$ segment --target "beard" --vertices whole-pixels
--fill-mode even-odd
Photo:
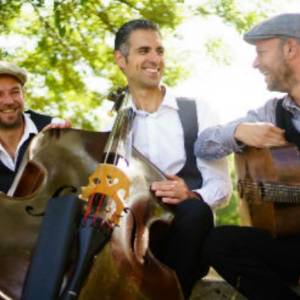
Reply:
[[[0,116],[0,129],[6,129],[6,130],[19,128],[21,127],[23,123],[23,119],[22,112],[20,111],[18,112],[17,112],[15,116],[9,118],[1,116],[1,113]]]
[[[281,81],[276,78],[273,78],[269,81],[267,81],[267,87],[269,91],[270,91],[287,92],[286,88],[282,83]]]
[[[287,92],[289,92],[290,88],[290,84],[293,80],[293,74],[289,69],[285,69],[284,72],[279,73],[273,76],[269,76],[271,77],[269,81],[267,81],[267,86],[270,91]]]
[[[281,59],[280,63],[277,69],[275,70],[268,70],[269,74],[269,78],[267,80],[266,78],[267,86],[268,90],[272,91],[285,92],[289,93],[289,92],[295,83],[295,78],[294,73],[290,66],[288,65],[284,59]]]

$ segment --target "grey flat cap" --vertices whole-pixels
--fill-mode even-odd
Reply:
[[[272,38],[277,37],[285,37],[300,38],[300,13],[288,13],[284,14],[280,14],[265,21],[260,23],[251,29],[251,30],[244,34],[244,40],[250,44],[254,44],[258,40],[263,40]]]
[[[12,76],[18,80],[22,85],[24,85],[27,79],[27,75],[25,71],[16,65],[5,61],[0,61],[0,75],[8,75]]]

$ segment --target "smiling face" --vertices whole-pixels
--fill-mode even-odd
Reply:
[[[22,113],[24,109],[24,98],[22,85],[14,78],[10,76],[2,75],[0,77],[0,128],[10,129],[15,128],[22,126]]]
[[[286,59],[284,49],[284,42],[278,38],[272,38],[272,39],[257,41],[256,44],[256,49],[257,55],[253,65],[256,68],[264,75],[267,86],[270,91],[289,92],[291,88],[291,84],[294,80],[294,75]]]
[[[124,73],[127,78],[128,83],[131,88],[136,88],[134,87],[150,89],[158,88],[163,74],[164,66],[164,48],[163,48],[160,34],[156,31],[149,29],[139,29],[132,32],[129,37],[127,44],[126,55],[122,50],[117,50],[115,54],[116,60],[117,63]]]

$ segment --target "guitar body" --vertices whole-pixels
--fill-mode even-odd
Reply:
[[[274,236],[282,236],[300,233],[300,153],[296,146],[292,145],[266,149],[260,149],[252,147],[246,147],[242,153],[235,154],[235,162],[238,179],[238,189],[240,200],[240,206],[242,225],[248,225],[267,230]]]

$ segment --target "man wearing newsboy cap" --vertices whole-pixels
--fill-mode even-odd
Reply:
[[[267,101],[264,106],[248,112],[246,116],[225,125],[208,128],[200,134],[195,146],[195,152],[198,157],[206,159],[214,159],[223,157],[233,152],[241,152],[246,145],[261,148],[265,148],[284,145],[288,142],[294,144],[300,149],[300,13],[278,15],[259,24],[244,35],[244,40],[256,47],[256,57],[252,65],[263,74],[268,90],[283,92],[284,96]],[[204,258],[234,287],[249,299],[273,299],[291,300],[300,298],[290,287],[294,285],[298,285],[300,272],[300,233],[283,237],[274,237],[266,231],[252,227],[226,226],[219,226],[212,230],[204,247]],[[291,219],[299,217],[292,215],[286,217]],[[279,196],[281,191],[279,185],[278,190]],[[298,193],[295,198],[300,199]],[[265,191],[266,197],[269,191]]]
[[[12,63],[4,61],[0,61],[0,191],[6,193],[7,193],[12,183],[26,149],[31,139],[35,135],[46,126],[53,127],[69,127],[70,125],[67,121],[58,126],[54,125],[49,125],[53,119],[49,116],[43,115],[30,110],[24,112],[24,86],[27,80],[27,74],[23,69]]]
[[[260,40],[265,40],[274,38],[279,37],[287,37],[299,39],[300,37],[300,22],[299,13],[290,13],[288,14],[284,14],[278,15],[263,22],[257,25],[244,35],[244,40],[249,43],[255,45],[256,42]]]

